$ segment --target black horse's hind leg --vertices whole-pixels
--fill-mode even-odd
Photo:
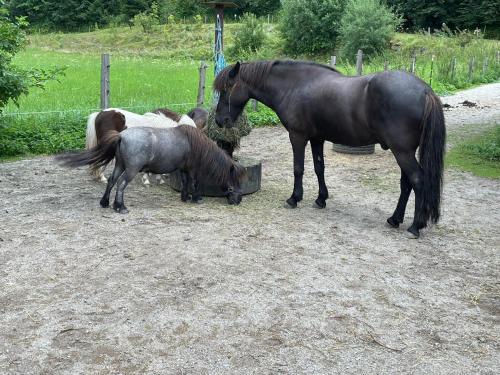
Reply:
[[[109,199],[110,193],[112,189],[119,177],[123,174],[124,170],[124,169],[120,162],[116,161],[114,170],[113,170],[112,174],[108,180],[106,189],[103,196],[100,201],[100,203],[101,207],[105,208],[109,207]]]
[[[181,171],[181,199],[184,203],[185,202],[189,199],[189,190],[188,192],[189,186],[189,177],[188,172],[184,171]]]
[[[314,164],[315,173],[316,173],[318,181],[319,189],[318,197],[315,202],[318,208],[326,208],[326,199],[328,199],[328,192],[325,181],[324,174],[325,167],[324,164],[324,155],[323,151],[324,141],[311,141],[311,147]]]
[[[395,156],[400,167],[401,167],[402,171],[407,177],[415,193],[415,209],[414,220],[412,224],[408,229],[408,231],[418,238],[420,229],[426,227],[425,211],[423,205],[423,172],[415,157],[415,153],[398,153],[393,151]]]
[[[411,184],[408,178],[402,169],[401,172],[400,187],[401,191],[397,206],[393,214],[387,221],[391,226],[396,228],[400,226],[398,225],[403,222],[406,208],[410,193],[412,189]]]
[[[286,202],[291,208],[296,208],[298,203],[303,199],[303,187],[302,183],[304,171],[304,165],[305,147],[308,140],[303,136],[297,133],[290,132],[289,135],[290,141],[292,145],[294,160],[294,188],[293,192],[291,196]]]

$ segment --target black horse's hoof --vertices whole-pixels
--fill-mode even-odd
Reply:
[[[109,206],[109,200],[101,200],[100,202],[100,206],[103,208],[108,208]]]
[[[181,201],[183,202],[187,202],[190,198],[189,194],[188,196],[185,196],[181,195]]]
[[[288,208],[292,208],[292,209],[297,207],[297,201],[293,198],[289,198],[286,202],[286,203],[285,207]]]
[[[392,217],[391,217],[387,219],[387,223],[393,228],[399,228],[399,224],[401,224]]]
[[[323,209],[326,207],[326,201],[323,199],[317,198],[319,199],[316,199],[313,205],[314,208]]]
[[[196,197],[198,198],[193,197],[191,200],[191,202],[196,204],[201,203],[202,203],[203,199],[202,197]]]
[[[420,235],[418,228],[417,230],[413,225],[409,227],[407,231],[411,236],[411,238],[418,239]]]

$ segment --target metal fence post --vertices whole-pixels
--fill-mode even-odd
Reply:
[[[109,108],[110,104],[110,59],[109,54],[102,54],[101,57],[101,109],[103,110]]]

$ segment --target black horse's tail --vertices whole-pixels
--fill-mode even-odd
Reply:
[[[76,168],[85,165],[89,165],[93,168],[98,168],[107,165],[115,156],[116,151],[121,138],[119,132],[114,130],[108,132],[103,140],[96,146],[88,150],[80,152],[71,152],[58,155],[54,158],[64,166]]]
[[[439,220],[440,214],[440,207],[443,179],[444,157],[446,132],[444,115],[441,102],[438,96],[431,92],[426,94],[426,100],[423,119],[422,120],[422,133],[419,148],[419,161],[422,168],[424,177],[423,186],[423,205],[426,222],[430,219],[435,223]]]

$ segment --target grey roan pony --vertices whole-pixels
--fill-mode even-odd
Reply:
[[[440,216],[445,131],[444,116],[440,100],[426,83],[413,75],[403,72],[387,72],[357,77],[344,76],[333,68],[309,62],[287,61],[263,61],[244,63],[226,67],[216,78],[213,87],[221,93],[216,112],[216,121],[219,126],[231,127],[250,98],[256,99],[274,110],[289,133],[294,159],[294,187],[292,195],[287,201],[289,206],[296,207],[303,197],[302,181],[304,169],[304,153],[308,140],[311,144],[315,171],[319,186],[319,195],[315,202],[318,208],[325,208],[328,191],[325,183],[323,146],[325,140],[352,146],[358,146],[379,143],[383,149],[391,149],[401,169],[401,192],[397,206],[393,214],[387,221],[393,228],[402,223],[408,199],[413,188],[416,198],[414,220],[408,231],[418,238],[420,229],[425,228],[429,219],[436,223]],[[414,155],[419,147],[419,163]]]
[[[123,199],[124,190],[130,181],[140,172],[148,172],[160,174],[170,173],[178,169],[181,170],[182,181],[181,200],[186,202],[189,198],[188,187],[192,192],[191,201],[196,202],[200,200],[199,179],[207,179],[220,185],[223,190],[227,191],[228,204],[240,204],[242,193],[240,184],[245,175],[245,169],[233,160],[201,131],[193,127],[184,125],[172,128],[161,128],[139,127],[127,129],[121,132],[113,130],[108,132],[105,138],[95,147],[86,151],[58,155],[56,159],[62,162],[65,166],[75,167],[87,165],[94,167],[105,165],[115,157],[115,167],[108,181],[105,192],[100,202],[101,207],[108,207],[110,193],[113,187],[117,182],[117,190],[113,207],[117,212],[124,213],[128,212]],[[117,121],[126,121],[121,113],[114,111]]]

